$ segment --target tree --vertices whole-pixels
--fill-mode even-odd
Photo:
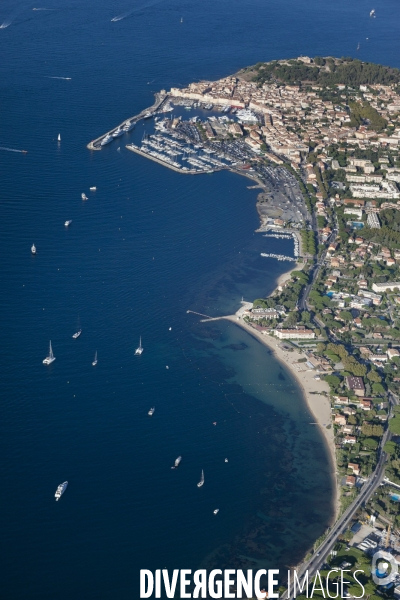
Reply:
[[[389,420],[389,430],[396,435],[400,435],[400,416],[395,416],[394,418]]]
[[[285,324],[289,326],[287,327],[291,327],[294,326],[297,322],[297,313],[295,312],[291,312],[286,319]]]
[[[349,311],[344,311],[344,310],[339,313],[339,317],[344,320],[344,321],[349,322],[353,320],[353,316],[352,315]]]
[[[397,445],[395,442],[389,441],[384,445],[383,449],[387,454],[392,455],[396,453]]]
[[[367,438],[362,442],[365,447],[371,450],[376,450],[378,447],[378,443],[375,439],[371,438]]]
[[[384,431],[382,425],[378,425],[370,424],[366,422],[365,421],[362,425],[362,434],[368,437],[372,436],[373,437],[380,437],[382,436]]]
[[[380,383],[374,383],[372,386],[372,390],[374,394],[379,395],[384,395],[385,391],[385,390],[382,384]]]
[[[375,370],[371,370],[367,375],[367,377],[371,382],[380,383],[381,383],[382,380],[380,376]]]
[[[311,316],[309,312],[307,311],[302,311],[301,316],[303,322],[305,323],[309,323],[310,321]]]

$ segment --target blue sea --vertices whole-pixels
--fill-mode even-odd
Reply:
[[[5,600],[131,599],[139,596],[139,568],[282,568],[297,564],[333,518],[332,464],[295,381],[259,342],[227,320],[204,323],[190,310],[213,316],[233,313],[243,296],[247,301],[268,294],[287,265],[260,257],[261,252],[293,253],[293,243],[257,235],[258,219],[255,206],[257,190],[248,190],[249,180],[228,172],[186,178],[125,150],[125,144],[145,126],[92,154],[85,144],[153,103],[153,92],[203,79],[216,79],[257,61],[304,55],[350,55],[399,67],[398,4],[396,0],[376,0],[376,19],[368,18],[372,5],[364,0],[332,2],[247,0],[162,1],[36,0],[40,5],[4,0],[0,7],[0,136],[1,210],[0,227],[2,344],[1,349],[1,551],[0,597]],[[55,488],[66,479],[70,485],[59,502],[54,501]],[[51,339],[56,360],[50,367],[42,365]],[[144,355],[133,356],[142,335]],[[205,486],[197,488],[202,468],[205,474]],[[170,470],[178,455],[183,457],[178,469]],[[38,247],[36,257],[30,253],[32,242]],[[70,337],[81,326],[80,339]],[[98,365],[90,365],[97,350]],[[5,148],[29,151],[25,155]],[[146,414],[154,406],[154,417]]]

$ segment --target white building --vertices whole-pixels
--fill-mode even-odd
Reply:
[[[372,212],[370,212],[367,217],[367,223],[370,228],[380,228],[380,222],[378,217],[376,213]]]
[[[304,330],[290,329],[275,329],[275,335],[280,339],[315,339],[315,334],[313,331],[305,329]]]
[[[400,282],[388,282],[384,283],[373,283],[372,286],[373,291],[378,292],[383,292],[392,291],[396,288],[400,289]]]

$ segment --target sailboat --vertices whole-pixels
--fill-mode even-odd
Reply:
[[[372,9],[370,12],[370,17],[375,17],[376,15],[375,9]]]
[[[43,364],[48,365],[55,361],[56,358],[54,357],[52,347],[51,341],[50,340],[49,347],[49,353],[47,357],[43,360]]]
[[[202,470],[201,474],[201,478],[197,485],[197,487],[201,488],[204,484],[204,470]]]
[[[97,351],[96,351],[94,359],[92,363],[92,366],[96,366],[98,361],[97,356]]]
[[[60,142],[61,140],[61,136],[59,133],[58,136],[57,141]]]
[[[139,346],[135,351],[135,355],[141,355],[143,352],[144,348],[142,346],[141,338],[140,336],[140,341]]]

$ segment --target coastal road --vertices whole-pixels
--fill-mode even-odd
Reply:
[[[309,581],[316,571],[321,569],[329,554],[334,548],[339,536],[345,531],[359,508],[366,504],[375,491],[380,485],[384,476],[385,465],[387,457],[385,452],[382,450],[386,442],[391,439],[391,434],[388,427],[382,438],[380,448],[380,453],[377,465],[370,477],[364,484],[359,494],[334,525],[326,538],[318,549],[316,553],[312,555],[310,559],[301,566],[297,573],[299,580],[308,571]],[[283,599],[291,598],[291,590],[286,590],[281,597]],[[389,398],[391,403],[397,405],[399,400],[390,393]]]

